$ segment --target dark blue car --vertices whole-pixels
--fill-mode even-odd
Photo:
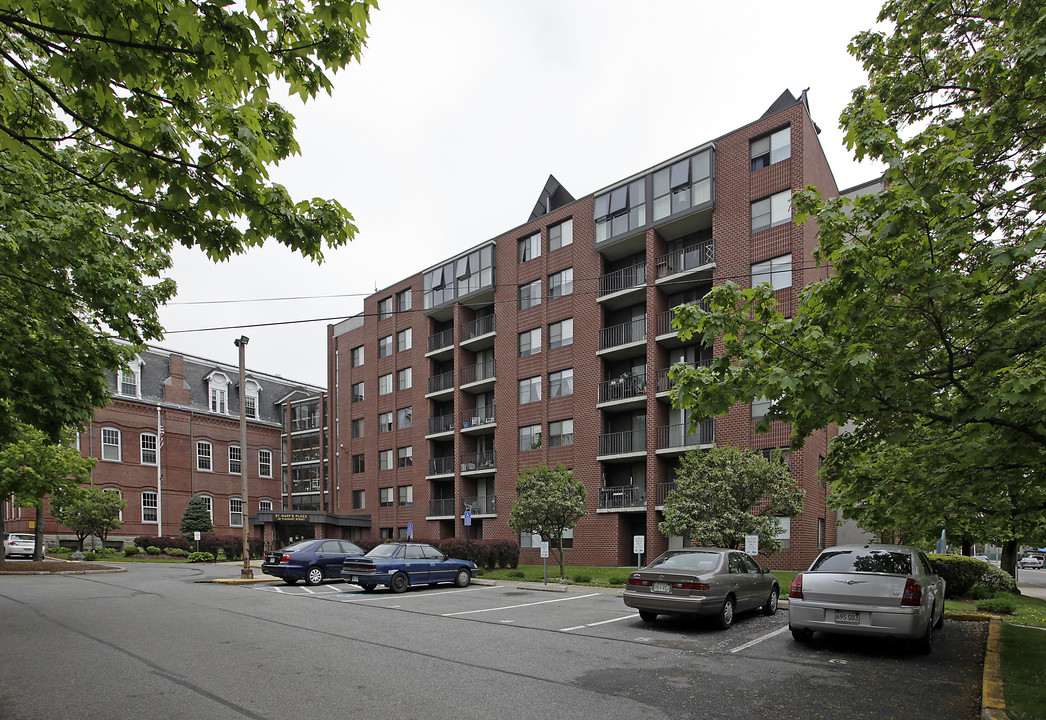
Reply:
[[[393,592],[399,593],[414,585],[434,585],[441,582],[452,582],[459,587],[468,587],[477,569],[477,565],[471,561],[448,557],[430,545],[418,543],[388,543],[376,547],[364,556],[347,558],[342,568],[342,578],[347,582],[360,585],[365,591],[371,591],[379,584],[388,586]]]
[[[262,568],[263,573],[280,578],[286,583],[292,585],[304,579],[307,585],[319,585],[326,579],[340,578],[342,566],[347,557],[364,555],[363,549],[348,540],[322,538],[301,540],[276,551],[266,552]]]

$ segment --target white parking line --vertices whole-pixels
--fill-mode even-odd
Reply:
[[[600,593],[592,593],[583,595],[536,602],[482,609],[443,614],[442,616],[446,617],[480,613],[503,610],[514,609],[552,603],[586,598],[598,595]]]
[[[631,614],[620,617],[588,624],[570,627],[561,629],[560,632],[568,632],[577,630],[611,623],[633,618],[637,616],[633,613]]]
[[[734,653],[739,652],[755,645],[783,633],[790,628],[786,625],[786,626],[750,641],[730,650],[730,653]]]
[[[405,600],[432,597],[437,597],[448,594],[477,591],[495,587],[497,586],[473,586],[469,588],[439,591],[396,594],[374,593],[366,593],[362,592],[354,593],[338,593],[333,596],[342,599],[346,602],[351,602],[377,600],[394,598],[397,600]]]

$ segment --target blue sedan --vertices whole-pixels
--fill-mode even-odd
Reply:
[[[364,556],[347,558],[343,566],[341,576],[347,582],[359,585],[366,591],[371,591],[379,584],[388,586],[393,592],[401,593],[413,585],[434,585],[441,582],[452,582],[458,587],[467,587],[478,568],[474,562],[448,557],[430,545],[418,543],[388,543],[376,547]]]
[[[277,551],[266,552],[262,567],[262,572],[282,579],[286,583],[292,585],[303,579],[307,585],[319,585],[326,579],[339,578],[343,562],[350,556],[363,556],[364,550],[348,540],[334,539],[307,539],[296,542]]]

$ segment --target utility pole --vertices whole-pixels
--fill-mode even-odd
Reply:
[[[242,552],[243,558],[243,567],[241,571],[241,579],[253,579],[253,571],[250,565],[250,558],[248,534],[248,524],[249,515],[248,511],[247,450],[246,420],[245,351],[249,338],[244,335],[234,341],[239,350],[239,397],[241,496]]]

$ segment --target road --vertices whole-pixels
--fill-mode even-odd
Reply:
[[[407,592],[363,594],[356,587],[338,583],[312,588],[270,585],[228,586],[200,582],[216,576],[235,577],[237,570],[222,566],[132,565],[125,575],[0,577],[0,720],[51,718],[337,718],[572,719],[743,718],[861,719],[918,718],[953,720],[979,717],[984,624],[947,622],[930,657],[914,655],[898,644],[835,638],[800,646],[786,630],[786,613],[741,615],[733,628],[722,633],[703,623],[667,619],[645,624],[613,594],[577,592],[562,594],[476,585],[460,590],[448,586]]]

